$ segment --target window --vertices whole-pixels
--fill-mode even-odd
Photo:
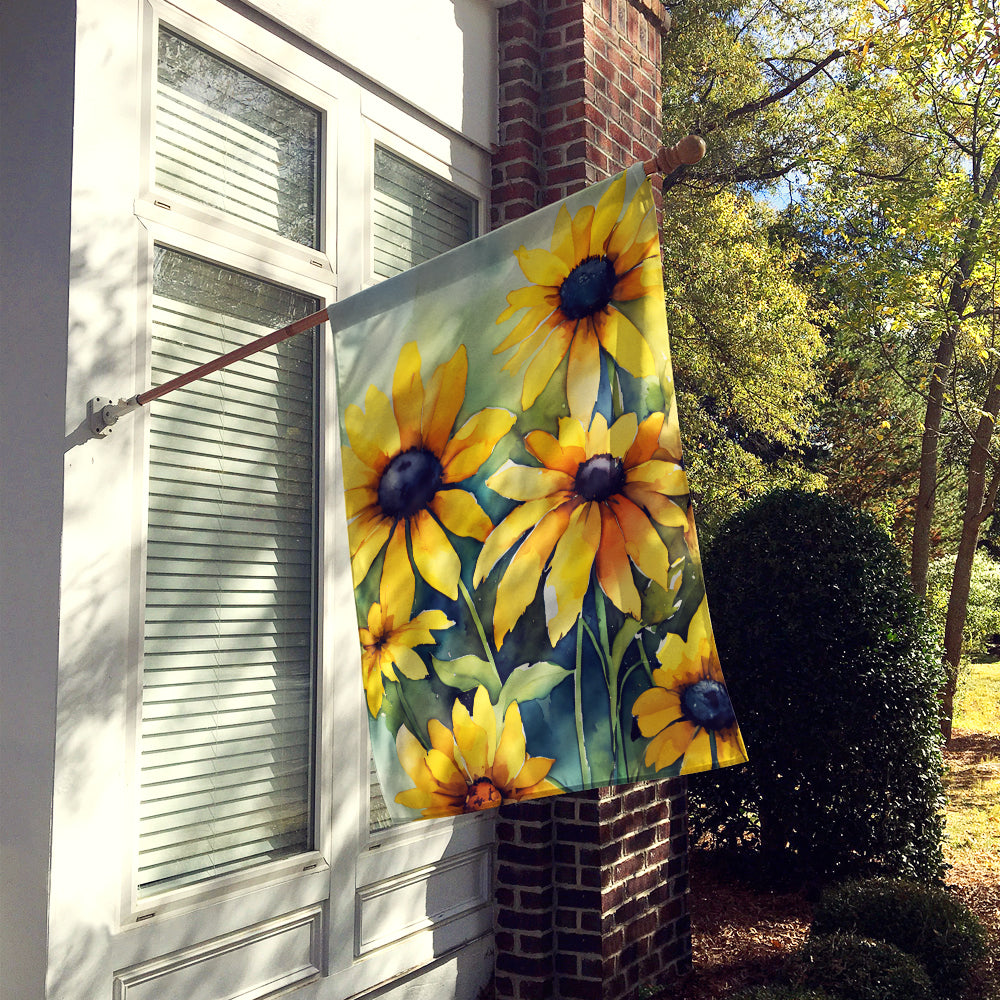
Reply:
[[[390,277],[467,242],[477,235],[477,206],[475,200],[460,189],[413,165],[376,143],[374,161],[373,236],[374,270],[378,278]]]
[[[140,899],[313,849],[314,845],[313,759],[316,690],[317,428],[318,352],[310,331],[174,391],[150,407],[149,460],[136,888]],[[320,113],[163,26],[159,28],[153,152],[156,188],[212,210],[220,225],[198,226],[203,257],[158,244],[153,251],[151,382],[155,386],[320,308],[316,297],[207,259],[235,222],[250,237],[258,230],[313,248],[319,237]]]
[[[313,337],[305,333],[165,396],[151,411],[141,754],[139,894],[183,885],[311,848],[312,728],[314,693],[315,415]],[[154,261],[152,377],[159,384],[318,308],[315,299],[159,246]]]

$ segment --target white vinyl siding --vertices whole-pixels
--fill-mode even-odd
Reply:
[[[149,493],[141,748],[141,790],[138,882],[142,893],[186,884],[310,849],[314,695],[315,423],[313,332],[297,336],[178,390],[151,405]],[[318,308],[315,299],[171,250],[157,247],[154,267],[152,381],[158,385]]]

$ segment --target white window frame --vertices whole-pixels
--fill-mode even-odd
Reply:
[[[185,0],[183,9],[165,0],[145,0],[141,43],[143,94],[141,181],[133,210],[142,227],[138,258],[140,336],[135,355],[136,385],[148,386],[153,243],[195,255],[316,296],[323,306],[374,283],[370,265],[375,142],[476,198],[479,233],[486,232],[490,173],[488,153],[393,99],[373,92],[348,71],[316,58],[214,0]],[[142,410],[135,414],[133,552],[126,724],[126,807],[131,813],[122,838],[128,849],[123,866],[117,930],[110,947],[121,990],[168,965],[170,952],[190,952],[193,943],[225,938],[284,914],[313,913],[322,941],[315,960],[322,998],[345,997],[400,976],[491,930],[493,814],[438,819],[369,832],[367,723],[346,531],[330,327],[323,324],[319,347],[318,536],[323,568],[318,585],[314,851],[138,899],[133,859],[137,840],[138,766],[149,436],[148,420]],[[309,248],[221,217],[217,211],[154,187],[151,114],[159,20],[164,25],[322,111],[319,249]],[[373,917],[396,899],[414,901],[432,880],[460,879],[465,895],[452,906],[405,914],[398,928],[372,931]]]

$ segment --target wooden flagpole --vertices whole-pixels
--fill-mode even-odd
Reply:
[[[287,339],[313,328],[329,320],[328,308],[324,308],[270,333],[172,379],[161,385],[144,391],[128,399],[120,399],[116,402],[98,396],[88,401],[88,419],[91,431],[97,437],[106,436],[119,417],[192,382]],[[671,147],[660,147],[654,158],[644,162],[643,167],[647,176],[657,173],[667,175],[683,165],[692,165],[700,161],[705,154],[706,145],[703,139],[694,135],[689,135]]]

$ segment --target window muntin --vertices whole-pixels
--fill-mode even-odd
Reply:
[[[242,870],[312,848],[315,682],[316,487],[314,464],[317,417],[315,334],[311,330],[171,393],[150,407],[149,494],[140,750],[139,897]],[[154,256],[152,384],[157,384],[317,309],[313,297],[159,246]]]
[[[155,183],[160,190],[173,192],[227,214],[232,218],[315,249],[319,239],[320,112],[162,26],[158,33],[158,60],[154,134]]]

